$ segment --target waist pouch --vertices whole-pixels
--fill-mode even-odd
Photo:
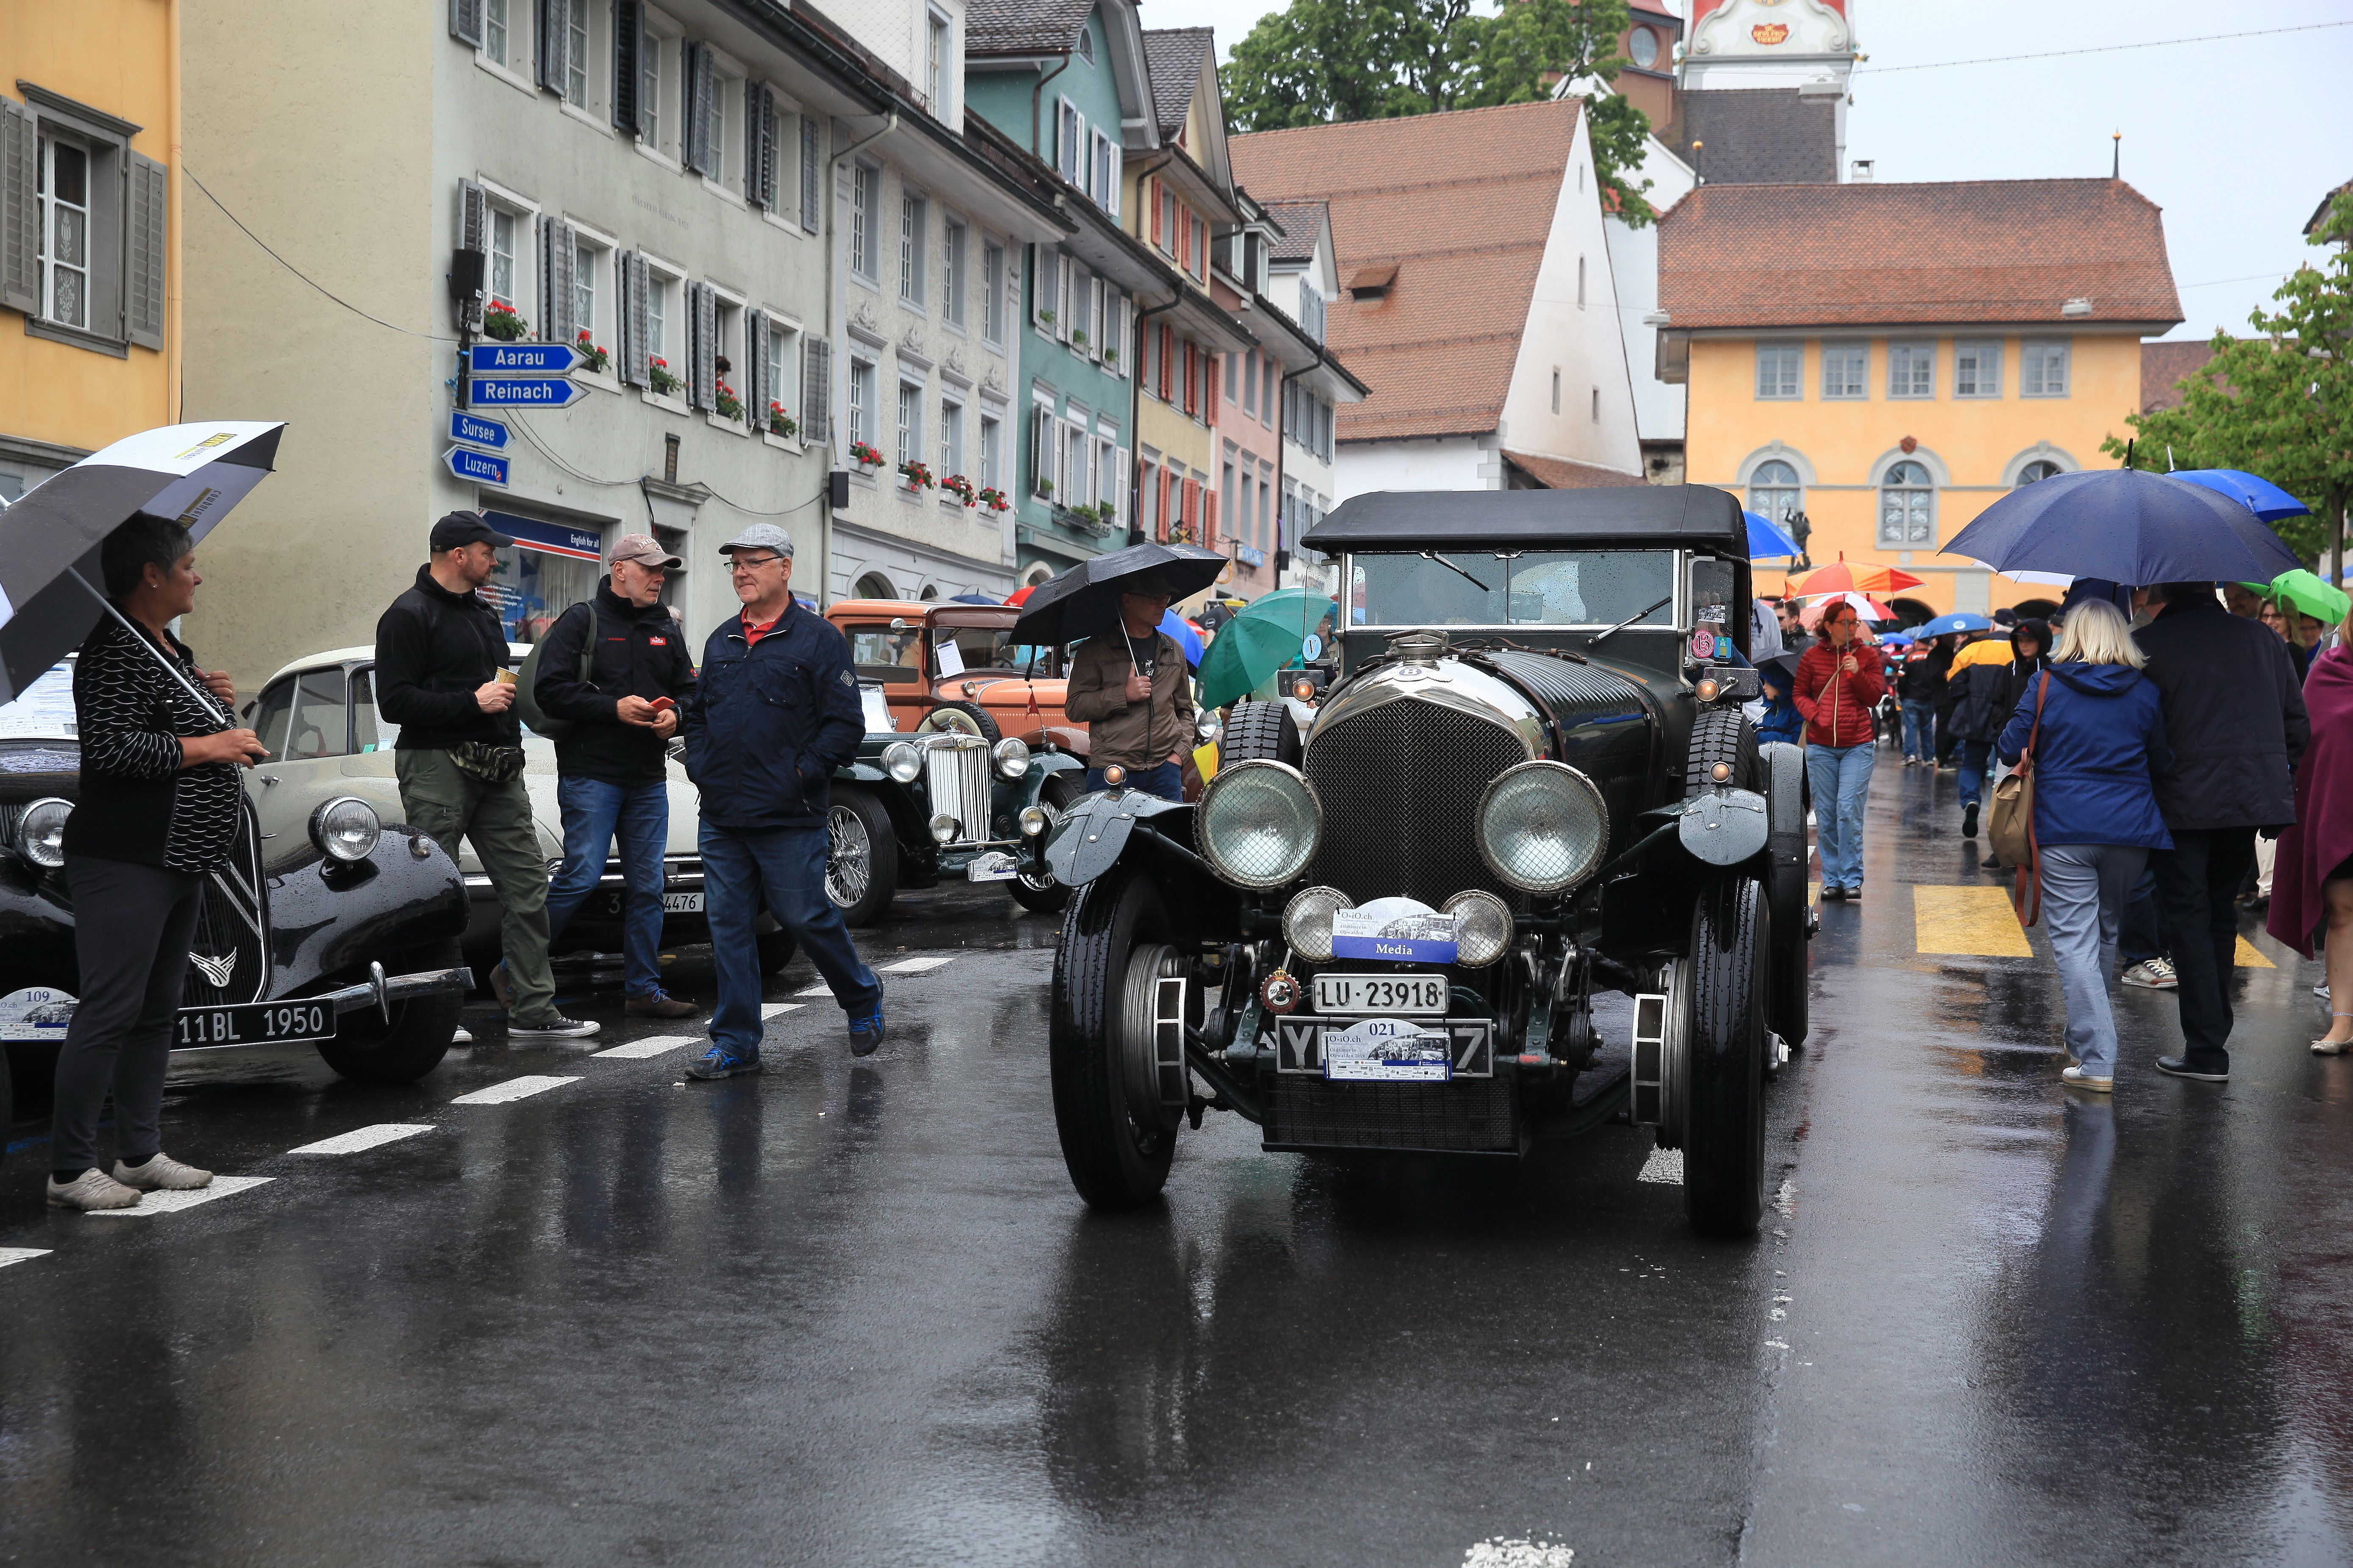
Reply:
[[[484,783],[497,784],[510,782],[520,776],[525,766],[525,754],[522,748],[478,742],[462,743],[449,748],[448,754],[454,765],[466,774]]]

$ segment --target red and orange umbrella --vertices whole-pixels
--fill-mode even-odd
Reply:
[[[1886,595],[1901,589],[1922,585],[1925,580],[1899,569],[1877,563],[1849,563],[1841,556],[1838,562],[1789,580],[1790,591],[1804,596],[1846,592]]]

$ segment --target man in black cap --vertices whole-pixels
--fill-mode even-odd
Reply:
[[[457,860],[461,838],[470,841],[501,902],[502,961],[493,977],[509,1005],[511,1039],[586,1038],[599,1026],[564,1017],[556,1009],[548,954],[547,877],[522,773],[524,761],[512,680],[501,679],[508,650],[500,617],[478,592],[497,570],[496,550],[513,544],[472,510],[459,510],[442,517],[430,531],[431,560],[379,620],[375,641],[376,704],[383,720],[399,725],[395,766],[406,817]]]
[[[1067,686],[1065,711],[1070,718],[1089,724],[1091,763],[1083,785],[1090,792],[1109,786],[1108,769],[1118,767],[1127,786],[1171,800],[1182,800],[1181,756],[1194,745],[1196,717],[1187,661],[1179,645],[1159,627],[1172,600],[1171,589],[1155,577],[1136,579],[1120,597],[1120,626],[1086,640],[1074,656]]]

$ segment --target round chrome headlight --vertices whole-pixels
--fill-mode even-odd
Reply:
[[[1457,918],[1457,963],[1469,968],[1485,967],[1503,956],[1510,946],[1514,932],[1513,912],[1502,899],[1483,889],[1471,889],[1459,893],[1446,902],[1441,912]]]
[[[1530,761],[1505,771],[1487,787],[1478,816],[1478,842],[1482,858],[1498,877],[1515,889],[1535,893],[1555,893],[1574,886],[1596,870],[1609,841],[1609,813],[1598,787],[1581,772],[1555,761]]]
[[[1006,779],[1018,779],[1026,773],[1029,761],[1029,749],[1024,742],[1014,738],[999,740],[992,751],[997,772]]]
[[[62,837],[67,821],[74,809],[72,803],[58,797],[45,797],[29,804],[19,821],[16,835],[16,846],[21,855],[34,865],[47,868],[57,868],[63,865]]]
[[[337,861],[351,863],[367,859],[376,846],[381,830],[379,816],[369,803],[355,797],[339,797],[322,804],[311,815],[309,832],[314,844],[325,854]]]
[[[1269,889],[1287,884],[1303,871],[1321,840],[1321,806],[1312,788],[1297,769],[1270,760],[1253,759],[1220,770],[1203,793],[1197,810],[1197,837],[1204,855],[1221,879],[1244,888]]]
[[[1320,885],[1303,889],[1287,902],[1283,916],[1283,933],[1287,944],[1296,955],[1317,964],[1332,961],[1334,915],[1337,910],[1355,907],[1353,900],[1338,889]]]
[[[912,743],[901,741],[884,747],[881,761],[884,769],[893,780],[902,784],[912,784],[923,772],[923,757],[921,750]]]
[[[1034,837],[1045,832],[1052,820],[1049,813],[1042,805],[1034,805],[1023,808],[1018,816],[1019,830],[1024,837]]]
[[[1214,710],[1204,710],[1198,716],[1197,721],[1197,738],[1200,744],[1214,744],[1221,739],[1223,728]]]
[[[935,815],[929,820],[929,831],[936,842],[944,846],[955,838],[958,826],[957,820],[953,815],[944,812]]]

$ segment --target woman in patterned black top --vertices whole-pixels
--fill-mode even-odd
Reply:
[[[65,875],[79,932],[105,932],[105,941],[77,942],[80,997],[56,1068],[49,1204],[81,1210],[132,1207],[146,1191],[204,1187],[212,1176],[161,1153],[159,1121],[164,1082],[206,874],[226,863],[243,805],[240,769],[267,756],[253,731],[236,726],[233,688],[225,673],[201,671],[166,623],[191,611],[198,577],[187,531],[173,521],[140,515],[113,531],[100,550],[107,594],[132,626],[106,616],[82,646],[73,678],[81,761],[79,798],[64,831]],[[111,1177],[98,1163],[96,1127],[110,1091],[113,1098],[117,1160]],[[164,658],[187,678],[175,679]]]

